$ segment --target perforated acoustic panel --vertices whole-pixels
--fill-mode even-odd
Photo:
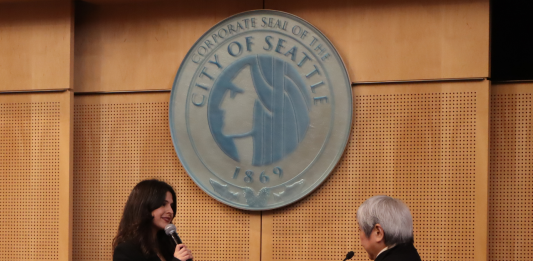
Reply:
[[[69,92],[64,93],[34,94],[0,94],[0,256],[0,260],[66,260],[60,251],[68,252],[68,232],[68,219],[65,223],[64,215],[68,215],[68,202],[65,210],[65,202],[60,198],[67,196],[64,192],[69,190],[60,182],[69,176],[68,168],[69,160],[68,144],[69,140],[68,126],[69,122]]]
[[[489,203],[489,261],[501,261],[505,260],[522,261],[533,259],[533,148],[533,84],[521,83],[523,84],[511,84],[493,85],[491,96],[491,139]]]
[[[84,95],[75,97],[74,172],[74,205],[73,260],[111,260],[112,252],[111,243],[116,233],[124,205],[131,190],[140,180],[154,178],[166,181],[173,186],[177,194],[177,213],[174,222],[181,238],[191,249],[196,260],[259,260],[260,236],[260,214],[240,211],[217,202],[198,188],[185,172],[177,157],[172,143],[168,125],[168,104],[170,93]]]
[[[317,191],[298,203],[282,209],[263,213],[263,261],[278,260],[342,260],[348,251],[355,250],[354,260],[368,260],[365,250],[360,246],[356,213],[358,206],[371,196],[383,194],[401,199],[409,206],[414,219],[415,246],[424,260],[485,260],[486,256],[488,143],[488,101],[489,83],[478,82],[355,86],[354,93],[354,114],[352,134],[343,158],[328,179]]]

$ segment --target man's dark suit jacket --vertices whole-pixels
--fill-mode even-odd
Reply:
[[[398,245],[379,254],[375,261],[421,261],[421,259],[416,249],[413,244],[398,244]]]
[[[157,254],[144,255],[141,250],[139,246],[136,245],[132,242],[125,242],[118,244],[114,251],[113,256],[113,261],[161,261]],[[181,261],[173,256],[165,257],[166,261]]]

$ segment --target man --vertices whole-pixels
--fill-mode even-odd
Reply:
[[[359,208],[357,212],[357,218],[359,226],[360,240],[363,247],[367,252],[371,260],[380,261],[422,261],[414,246],[413,227],[412,217],[409,209],[402,201],[386,196],[374,196],[365,201]]]

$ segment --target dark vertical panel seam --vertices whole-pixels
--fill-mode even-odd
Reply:
[[[262,257],[263,251],[262,247],[263,237],[263,219],[262,219],[264,211],[261,211],[260,214],[260,237],[259,244],[260,242],[259,251],[259,261],[262,261]]]

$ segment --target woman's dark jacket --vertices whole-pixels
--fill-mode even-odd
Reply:
[[[159,257],[154,253],[147,255],[143,254],[141,248],[137,245],[131,241],[127,241],[117,245],[117,246],[114,250],[113,257],[113,261],[161,261]],[[181,261],[173,256],[173,252],[170,252],[165,255],[164,253],[164,257],[166,261]]]

